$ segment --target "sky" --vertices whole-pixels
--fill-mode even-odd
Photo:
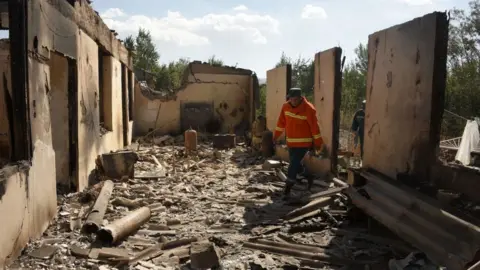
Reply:
[[[153,0],[94,0],[92,4],[110,28],[116,30],[119,34],[118,38],[122,39],[129,35],[137,33],[140,26],[150,31],[159,54],[161,64],[182,58],[205,61],[212,55],[223,60],[225,64],[253,70],[262,78],[266,78],[266,71],[274,67],[283,52],[293,58],[300,56],[312,59],[315,53],[337,46],[341,46],[348,61],[355,57],[353,50],[360,42],[367,43],[369,34],[412,19],[434,11],[445,11],[454,7],[467,9],[469,0],[294,0]]]

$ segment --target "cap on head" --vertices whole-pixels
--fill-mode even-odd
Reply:
[[[362,104],[366,104],[366,100],[364,100],[363,99]]]
[[[287,97],[289,98],[294,97],[300,97],[302,96],[302,92],[300,88],[291,88],[288,93]]]

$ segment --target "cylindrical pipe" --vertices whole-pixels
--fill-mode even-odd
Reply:
[[[137,230],[150,219],[151,215],[150,207],[143,207],[131,212],[130,212],[125,216],[104,227],[97,232],[97,239],[103,242],[107,243],[112,244],[116,243]]]
[[[103,223],[103,219],[110,199],[113,189],[114,185],[111,180],[106,180],[103,184],[103,186],[95,203],[84,224],[82,230],[87,233],[95,233],[99,230]]]

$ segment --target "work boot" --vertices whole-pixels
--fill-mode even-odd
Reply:
[[[285,184],[284,195],[284,199],[288,199],[289,198],[292,187],[295,185],[295,180],[289,179],[288,178]]]

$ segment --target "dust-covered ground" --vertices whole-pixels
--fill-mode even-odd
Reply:
[[[144,224],[117,243],[112,245],[99,241],[94,234],[81,233],[81,227],[103,185],[103,180],[84,192],[58,196],[58,215],[41,238],[28,245],[20,257],[9,269],[196,269],[203,263],[215,269],[368,269],[387,269],[387,259],[405,256],[410,248],[402,241],[370,235],[367,229],[365,216],[350,205],[347,197],[331,183],[316,178],[312,191],[306,191],[306,182],[295,186],[290,200],[283,200],[284,184],[273,169],[262,169],[264,159],[252,153],[241,143],[231,150],[214,150],[208,140],[204,139],[196,152],[186,155],[182,138],[161,137],[150,141],[145,141],[133,149],[139,156],[134,179],[114,180],[114,187],[104,218],[104,225],[111,223],[128,213],[145,206],[150,209],[151,215]]]

